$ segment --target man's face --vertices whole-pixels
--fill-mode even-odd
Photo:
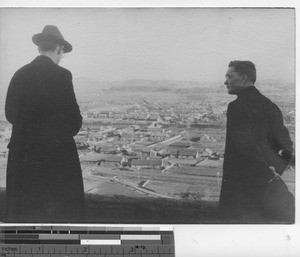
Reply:
[[[244,89],[243,84],[244,86],[245,79],[243,75],[241,75],[235,71],[234,67],[229,67],[226,74],[226,79],[224,83],[227,87],[228,91],[228,94],[236,95]]]

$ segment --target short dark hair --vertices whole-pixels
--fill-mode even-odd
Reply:
[[[40,50],[43,51],[54,51],[58,45],[57,43],[49,41],[43,41],[45,42],[40,42],[39,45]]]
[[[256,68],[254,64],[250,61],[243,61],[235,60],[230,62],[228,67],[233,67],[237,73],[238,73],[241,75],[246,74],[248,78],[248,81],[255,83],[256,81]]]

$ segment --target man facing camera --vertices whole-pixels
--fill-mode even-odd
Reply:
[[[31,62],[17,71],[12,78],[8,89],[5,108],[6,118],[12,125],[12,133],[9,145],[9,153],[7,169],[6,196],[6,222],[12,222],[84,222],[84,195],[82,174],[75,143],[73,138],[78,132],[82,124],[82,117],[74,93],[71,72],[58,65],[64,54],[72,51],[72,46],[63,37],[57,27],[50,25],[46,25],[41,33],[35,34],[32,38],[33,43],[37,45],[40,55]]]
[[[247,223],[247,216],[251,220],[256,219],[261,216],[262,212],[264,194],[267,184],[274,176],[274,170],[280,175],[282,175],[290,160],[292,153],[292,143],[288,131],[284,125],[281,112],[278,107],[258,91],[254,85],[256,81],[256,69],[254,64],[249,61],[231,61],[226,74],[226,79],[225,83],[229,94],[237,95],[237,99],[229,104],[227,112],[227,129],[223,173],[223,178],[219,205],[222,212],[228,217],[242,219]]]

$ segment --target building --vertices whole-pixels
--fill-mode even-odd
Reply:
[[[86,115],[88,119],[92,119],[96,118],[96,114],[92,112],[87,112]]]
[[[179,166],[179,167],[186,166],[194,166],[201,161],[198,159],[183,159],[171,158],[169,159],[165,159],[164,161],[165,165],[168,164],[166,165]]]
[[[173,148],[177,148],[181,149],[190,147],[190,142],[186,140],[182,140],[175,142],[169,145],[169,147]]]
[[[174,158],[178,158],[178,154],[180,150],[181,149],[177,149],[173,148],[174,149],[168,149],[169,155],[169,156]]]
[[[105,156],[102,154],[97,153],[93,152],[87,154],[86,155],[80,156],[80,162],[82,162],[92,164],[97,164],[102,161]]]
[[[178,158],[182,159],[183,157],[184,159],[187,158],[195,159],[199,157],[198,150],[196,149],[183,149],[181,150],[180,150],[178,154]]]
[[[84,136],[75,136],[74,138],[76,145],[77,149],[85,149],[89,147],[90,146],[88,142],[88,138],[87,138]]]
[[[131,167],[136,168],[153,169],[161,169],[162,165],[162,160],[157,158],[157,159],[153,160],[155,159],[133,159],[131,162]]]
[[[107,154],[115,154],[121,151],[120,148],[121,147],[115,146],[105,146],[100,148],[100,153]]]
[[[124,156],[110,155],[106,155],[99,163],[99,165],[107,167],[120,167],[123,165],[121,164],[126,162],[126,160],[122,157]]]
[[[101,118],[99,119],[105,118],[109,118],[111,116],[112,112],[108,111],[102,111],[98,113],[97,114],[97,118]]]
[[[206,149],[202,152],[201,156],[206,157],[212,156],[211,155],[215,152],[209,148],[204,148]]]
[[[146,121],[151,122],[157,122],[159,120],[159,116],[153,115],[148,115],[148,118],[147,116]]]
[[[151,148],[145,146],[139,145],[135,145],[133,148],[133,150],[136,155],[143,156],[150,156],[151,152]]]

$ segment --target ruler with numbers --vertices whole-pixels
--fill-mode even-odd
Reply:
[[[139,227],[135,226],[121,227],[109,226],[105,227],[95,226],[88,227],[76,226],[29,226],[0,226],[0,252],[2,257],[175,257],[175,251],[173,227],[169,226],[147,226]]]

